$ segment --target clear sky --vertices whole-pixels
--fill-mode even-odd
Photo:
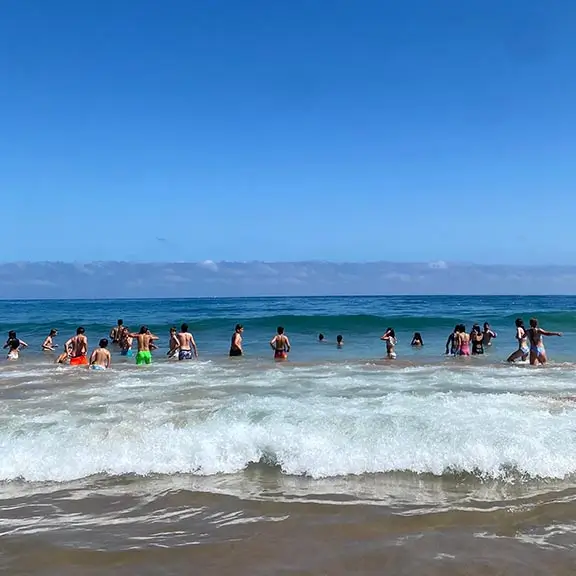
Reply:
[[[5,241],[0,245],[0,260],[198,260],[471,261],[481,263],[543,263],[576,264],[574,217],[576,213],[576,1],[374,0],[196,0],[129,0],[86,2],[75,0],[1,0],[0,11],[0,223]]]

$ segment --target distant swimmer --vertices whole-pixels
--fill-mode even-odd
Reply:
[[[470,334],[470,340],[472,345],[472,349],[471,351],[472,355],[484,355],[484,337],[479,325],[474,323],[472,330]]]
[[[325,337],[323,333],[320,333],[318,337],[318,341],[322,343],[323,342],[325,341]]]
[[[178,352],[180,344],[177,335],[177,330],[174,326],[170,328],[169,343],[169,349],[167,353],[168,358],[173,358],[177,357]]]
[[[456,350],[455,354],[459,356],[463,356],[467,357],[470,356],[470,335],[466,332],[466,328],[464,324],[459,324],[457,330],[455,337]]]
[[[521,318],[517,318],[515,322],[516,329],[516,333],[515,337],[518,342],[518,349],[514,352],[508,357],[507,362],[514,362],[521,358],[522,361],[526,361],[529,355],[530,349],[528,341],[528,336],[525,327],[524,322]]]
[[[491,346],[492,344],[491,340],[497,338],[496,332],[492,330],[489,323],[485,322],[483,326],[483,342],[484,346]]]
[[[423,340],[420,332],[415,332],[412,339],[411,344],[411,346],[415,347],[419,347],[423,346]]]
[[[337,335],[336,340],[337,348],[342,348],[344,344],[342,335]]]
[[[446,349],[445,354],[448,355],[455,355],[457,351],[457,336],[459,329],[460,325],[456,325],[454,329],[447,339],[446,345]]]
[[[181,331],[176,335],[179,343],[178,358],[179,361],[190,360],[193,358],[198,358],[197,347],[193,335],[189,331],[189,325],[185,323],[181,325]]]
[[[241,324],[237,324],[231,338],[231,342],[229,354],[230,357],[237,357],[243,355],[243,339],[242,335],[244,330],[243,326]]]
[[[122,318],[117,320],[117,325],[115,326],[110,330],[109,337],[112,342],[112,343],[117,344],[120,342],[123,326],[123,322]]]
[[[386,343],[387,357],[389,359],[396,359],[397,356],[395,351],[395,347],[397,343],[395,332],[393,328],[388,328],[384,334],[380,339]]]
[[[58,346],[59,345],[54,343],[53,338],[57,336],[58,332],[56,329],[51,329],[50,333],[49,334],[45,339],[42,345],[42,350],[45,351],[55,351],[55,350]]]
[[[130,333],[131,338],[136,338],[138,345],[138,352],[136,356],[136,365],[149,365],[152,361],[151,348],[153,345],[153,341],[158,339],[158,337],[154,335],[148,330],[147,326],[141,326],[139,333]]]
[[[12,330],[9,331],[7,340],[3,348],[6,349],[12,349],[12,345],[14,341],[18,342],[18,350],[29,347],[27,343],[17,337],[16,331]]]
[[[128,328],[124,326],[120,329],[119,343],[121,356],[131,357],[133,354],[132,347],[133,343],[133,339]]]
[[[99,348],[95,349],[92,353],[90,359],[90,368],[94,370],[105,370],[109,368],[111,363],[111,356],[109,351],[107,348],[109,343],[107,339],[105,338],[100,340],[99,344]]]
[[[530,320],[530,328],[526,331],[530,345],[530,365],[536,365],[540,364],[544,365],[547,361],[546,351],[543,342],[543,336],[562,336],[562,333],[558,332],[550,332],[539,327],[538,321],[535,317]]]
[[[65,345],[70,361],[70,366],[75,366],[88,365],[87,350],[88,352],[88,343],[87,338],[85,335],[85,329],[82,327],[77,327],[76,335],[68,340]]]
[[[6,359],[9,360],[19,360],[20,341],[16,338],[9,340],[8,346],[5,345],[4,348],[8,347],[9,350]]]
[[[274,351],[274,359],[277,361],[284,361],[288,359],[288,355],[291,349],[290,342],[288,338],[284,333],[284,327],[279,326],[277,329],[277,334],[271,339],[270,344],[271,347]]]

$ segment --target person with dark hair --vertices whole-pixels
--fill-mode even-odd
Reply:
[[[447,339],[446,345],[446,349],[445,354],[448,355],[455,355],[457,351],[457,333],[458,335],[460,325],[455,325],[454,329]]]
[[[522,318],[517,318],[515,322],[516,329],[516,333],[515,337],[518,342],[518,349],[514,352],[508,357],[507,362],[514,362],[520,358],[524,361],[526,361],[528,357],[530,350],[528,342],[528,336],[525,327],[524,322]]]
[[[147,326],[142,326],[138,333],[130,333],[131,337],[136,339],[138,344],[138,352],[136,356],[136,365],[149,365],[152,361],[151,348],[155,340],[158,340],[158,337],[152,334],[149,330]]]
[[[105,370],[109,368],[111,363],[111,356],[109,351],[107,348],[109,343],[107,338],[102,338],[99,343],[99,348],[95,349],[92,353],[90,359],[90,368],[94,370]]]
[[[277,329],[277,334],[270,340],[270,345],[274,351],[274,359],[277,361],[284,361],[288,359],[288,355],[291,349],[290,342],[288,338],[284,333],[284,327],[280,326]]]
[[[466,332],[466,328],[464,324],[460,324],[457,328],[456,337],[455,335],[456,350],[455,354],[459,356],[470,356],[470,335]]]
[[[323,343],[325,341],[325,337],[323,333],[320,333],[318,337],[318,341],[321,343]]]
[[[176,327],[171,327],[169,333],[169,349],[167,353],[168,358],[171,359],[176,357],[179,349],[180,344],[177,335],[177,331]]]
[[[65,345],[66,350],[70,359],[70,366],[83,366],[88,365],[87,350],[88,352],[88,341],[86,336],[84,327],[78,327],[76,331],[76,335],[68,340]]]
[[[492,344],[491,340],[495,338],[497,338],[497,336],[496,332],[492,330],[489,323],[485,322],[483,326],[483,344],[486,346],[491,346]]]
[[[243,346],[242,344],[243,340],[242,336],[244,329],[241,324],[237,324],[231,338],[231,343],[229,353],[229,357],[238,357],[243,355]]]
[[[411,346],[415,347],[419,347],[423,346],[423,340],[420,332],[415,332],[413,336],[413,338],[411,342]]]
[[[343,336],[338,334],[336,338],[337,348],[342,348],[343,344]]]
[[[394,329],[389,327],[384,334],[380,339],[386,342],[387,358],[390,359],[396,359],[395,346],[397,342]]]
[[[8,337],[3,349],[8,349],[12,350],[14,341],[18,341],[18,347],[17,345],[18,350],[28,347],[27,343],[17,337],[16,331],[12,330],[8,332]]]
[[[8,341],[7,346],[5,344],[4,349],[8,346],[9,350],[6,359],[9,360],[15,360],[19,359],[20,342],[17,338],[13,338]]]
[[[130,357],[133,355],[132,346],[133,342],[133,338],[130,333],[130,330],[126,326],[122,326],[119,330],[118,340],[118,344],[120,348],[120,352],[121,356]]]
[[[178,360],[189,360],[193,358],[198,358],[197,347],[193,335],[189,332],[189,328],[188,324],[184,323],[181,326],[181,331],[176,336],[179,343]]]
[[[472,344],[472,355],[484,355],[484,346],[483,348],[484,337],[479,325],[474,323],[472,330],[470,334],[470,340]]]
[[[56,329],[51,329],[50,333],[49,334],[45,339],[42,345],[42,350],[45,351],[55,351],[55,349],[59,346],[53,342],[53,338],[57,336],[58,332]]]
[[[118,344],[120,341],[123,329],[123,322],[122,318],[117,320],[117,325],[115,326],[110,330],[109,337],[113,344]]]
[[[526,331],[530,345],[530,365],[537,365],[539,364],[544,365],[547,361],[546,351],[543,342],[543,336],[562,336],[562,333],[558,332],[550,332],[539,327],[538,321],[535,317],[530,320],[530,328]]]

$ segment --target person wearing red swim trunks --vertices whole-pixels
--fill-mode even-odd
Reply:
[[[85,335],[85,329],[82,327],[78,327],[76,333],[76,335],[68,340],[65,345],[67,351],[70,358],[70,366],[81,366],[88,365],[87,350],[88,352],[88,343],[87,338]]]
[[[270,342],[270,346],[274,351],[274,359],[277,361],[284,361],[288,359],[288,354],[291,348],[290,342],[288,338],[284,333],[284,327],[277,327],[277,335],[274,336]]]

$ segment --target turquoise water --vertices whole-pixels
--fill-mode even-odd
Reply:
[[[473,322],[489,321],[499,336],[484,361],[501,361],[515,348],[514,333],[514,319],[520,315],[527,322],[531,316],[537,316],[544,328],[565,333],[563,338],[547,338],[550,357],[561,362],[576,359],[576,297],[508,297],[496,296],[474,297],[408,297],[393,296],[387,297],[240,298],[234,299],[53,301],[0,301],[0,325],[3,332],[14,329],[31,347],[23,355],[23,360],[38,354],[42,340],[53,327],[61,331],[57,340],[61,345],[81,325],[85,326],[91,347],[107,334],[118,318],[123,318],[126,325],[135,330],[144,323],[161,337],[157,359],[161,359],[167,346],[169,326],[187,322],[195,336],[202,356],[213,358],[226,355],[231,334],[236,323],[245,325],[244,339],[246,355],[252,358],[266,358],[271,355],[267,343],[278,325],[284,326],[293,344],[292,361],[300,362],[381,358],[385,352],[379,338],[388,326],[394,327],[398,337],[397,351],[399,359],[428,362],[442,357],[446,338],[456,323],[464,322],[469,330]],[[410,349],[410,340],[415,331],[421,332],[426,346],[420,350]],[[345,344],[343,349],[336,349],[335,340],[338,334],[343,334]],[[321,345],[316,341],[319,332],[325,333],[328,342]]]

